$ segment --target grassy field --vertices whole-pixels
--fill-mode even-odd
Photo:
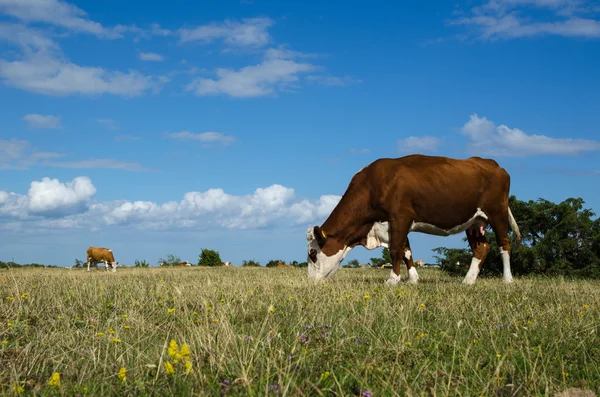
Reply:
[[[522,396],[553,395],[570,387],[600,391],[600,282],[537,278],[517,279],[513,285],[504,285],[500,279],[481,279],[470,288],[434,269],[420,270],[420,285],[384,286],[389,270],[341,269],[330,282],[317,286],[307,279],[306,269],[227,268],[192,268],[119,269],[117,273],[58,269],[0,270],[0,390],[3,395],[38,393],[44,395],[323,395],[368,396],[420,395],[431,396]]]

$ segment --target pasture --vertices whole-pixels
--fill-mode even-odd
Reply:
[[[0,394],[37,393],[44,395],[228,395],[451,396],[522,396],[553,395],[570,387],[600,392],[600,282],[539,278],[516,278],[514,285],[505,285],[500,278],[479,278],[475,286],[468,287],[435,269],[420,269],[420,284],[406,285],[406,268],[402,274],[403,282],[393,288],[383,284],[390,270],[341,269],[330,282],[318,285],[307,279],[306,269],[228,268],[120,268],[115,272],[54,269],[0,270]]]

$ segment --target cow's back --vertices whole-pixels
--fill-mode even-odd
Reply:
[[[114,262],[114,257],[112,252],[110,249],[102,247],[95,247],[93,246],[88,248],[87,253],[88,258],[92,258],[94,260],[99,261],[106,260],[110,262]]]

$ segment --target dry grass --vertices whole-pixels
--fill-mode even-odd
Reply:
[[[117,273],[57,269],[0,271],[0,390],[3,394],[36,392],[45,395],[345,395],[508,396],[553,395],[570,387],[600,391],[600,282],[553,279],[517,279],[513,285],[504,285],[500,279],[481,279],[471,288],[435,270],[420,270],[420,285],[384,286],[388,271],[342,268],[330,282],[316,285],[308,280],[304,269],[230,268],[119,269]],[[189,345],[191,371],[185,372],[185,358],[179,357],[177,364],[169,353],[170,340]],[[54,372],[60,373],[60,385],[48,385]],[[168,374],[166,363],[173,364],[174,374]],[[125,382],[118,374],[125,367]]]

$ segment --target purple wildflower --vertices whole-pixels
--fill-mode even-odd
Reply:
[[[276,392],[279,390],[279,384],[275,384],[271,386],[270,389],[271,391]]]
[[[372,397],[372,392],[365,390],[361,390],[361,396],[364,397]]]
[[[224,382],[223,383],[228,386],[230,385],[230,381],[226,379],[222,381]]]

